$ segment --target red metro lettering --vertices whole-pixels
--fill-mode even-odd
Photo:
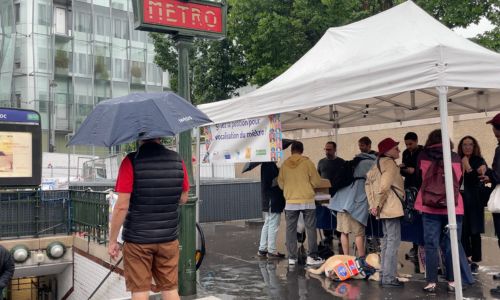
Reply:
[[[222,32],[222,10],[220,7],[182,2],[175,0],[144,0],[144,8],[143,12],[144,22],[146,23],[191,29],[203,31],[218,32],[218,33]]]

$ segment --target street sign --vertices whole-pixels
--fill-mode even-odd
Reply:
[[[190,36],[215,39],[224,38],[226,33],[226,18],[227,6],[223,3],[199,0],[184,1],[176,0],[132,0],[133,4],[135,29],[145,31],[151,31]]]

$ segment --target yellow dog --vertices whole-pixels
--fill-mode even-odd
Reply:
[[[336,255],[332,256],[325,261],[319,268],[315,269],[309,268],[307,272],[318,275],[324,273],[327,278],[334,279],[339,279],[333,269],[340,264],[346,264],[350,261],[357,261],[361,268],[360,269],[361,273],[350,278],[359,279],[363,279],[367,278],[374,281],[380,281],[380,276],[379,271],[381,267],[380,262],[380,258],[379,254],[373,253],[368,255],[363,259],[348,255]],[[398,274],[398,280],[403,282],[407,282],[411,276],[406,274]]]

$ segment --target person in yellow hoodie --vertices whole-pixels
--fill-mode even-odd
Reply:
[[[284,162],[279,172],[278,181],[279,187],[283,190],[286,201],[285,211],[286,221],[286,243],[289,259],[289,265],[295,265],[297,261],[297,225],[300,213],[302,212],[306,230],[306,234],[308,242],[308,254],[306,262],[307,265],[320,265],[325,261],[318,257],[317,248],[316,221],[315,193],[314,188],[320,185],[321,178],[314,165],[308,157],[302,155],[304,148],[302,142],[294,141],[291,146],[291,151],[292,155]]]

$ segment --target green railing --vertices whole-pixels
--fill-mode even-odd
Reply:
[[[59,234],[67,234],[74,233],[99,243],[107,243],[108,236],[109,204],[105,193],[101,192],[66,190],[61,191],[0,191],[0,239],[9,239],[25,237],[35,237]]]
[[[0,191],[0,238],[5,239],[27,237],[35,237],[58,234],[69,234],[70,230],[69,208],[70,204],[68,191],[36,191]]]
[[[72,232],[101,244],[107,244],[109,232],[109,203],[106,197],[107,193],[102,192],[80,191],[70,190],[71,208]]]

